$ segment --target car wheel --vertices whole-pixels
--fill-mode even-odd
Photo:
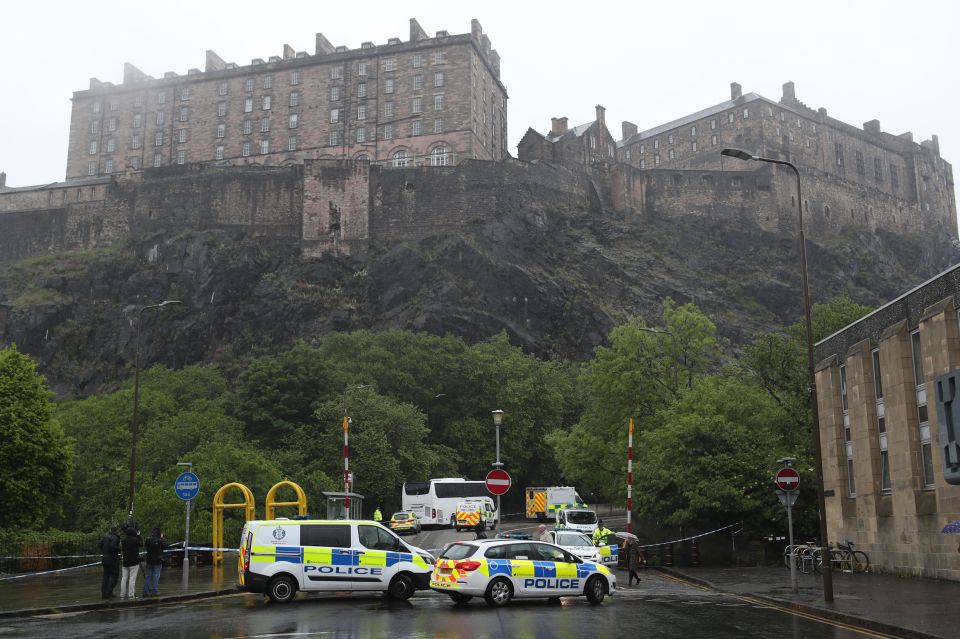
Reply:
[[[286,575],[280,575],[271,580],[268,590],[268,595],[271,601],[275,603],[286,603],[291,601],[295,596],[297,588],[296,584],[292,578]]]
[[[603,578],[595,575],[588,580],[585,589],[585,593],[588,600],[591,604],[601,604],[606,594],[606,586]]]
[[[470,601],[474,597],[456,592],[447,593],[451,599],[458,604],[464,604]]]
[[[388,588],[388,595],[392,598],[400,600],[405,600],[410,598],[413,594],[415,590],[415,586],[413,580],[409,575],[401,573],[392,580]]]
[[[512,599],[513,593],[512,586],[508,580],[503,578],[497,578],[488,585],[485,595],[485,599],[488,605],[494,607],[500,607],[506,605]]]

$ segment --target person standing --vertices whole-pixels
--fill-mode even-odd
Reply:
[[[159,527],[155,527],[145,543],[146,555],[146,565],[143,592],[143,597],[155,596],[159,595],[158,588],[158,584],[163,563],[163,553],[169,547],[165,540],[165,538]]]
[[[138,529],[135,524],[131,523],[124,528],[124,537],[121,543],[122,565],[121,596],[121,600],[133,600],[135,596],[137,575],[140,567],[140,559],[139,550],[143,543]]]
[[[487,539],[485,532],[485,525],[483,521],[481,521],[475,526],[474,530],[476,535],[476,539]]]
[[[602,519],[598,521],[598,525],[592,536],[592,540],[595,546],[599,546],[602,544],[607,544],[607,539],[609,535],[613,534],[613,531],[605,527]]]
[[[118,528],[115,524],[101,539],[98,544],[102,554],[102,562],[103,572],[101,586],[102,599],[110,599],[114,596],[113,591],[117,583],[120,570],[119,552],[120,542],[117,532]]]
[[[628,585],[632,585],[634,578],[639,585],[640,579],[638,572],[639,568],[643,561],[640,548],[638,542],[631,538],[627,538],[624,542],[623,549],[627,556],[629,575],[629,580]]]
[[[545,524],[540,524],[538,527],[538,540],[544,542],[550,542],[551,540],[549,533],[546,528]]]
[[[375,509],[373,516],[374,521],[377,522],[382,522],[383,517],[381,511],[379,504]]]

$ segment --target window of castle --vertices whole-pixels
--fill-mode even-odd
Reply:
[[[668,144],[674,144],[674,135],[672,134],[668,134]]]
[[[295,86],[300,84],[301,78],[301,70],[295,70],[291,72],[290,79],[290,85]]]
[[[438,111],[443,110],[444,106],[444,95],[435,95],[434,98],[433,110]]]
[[[415,68],[420,68],[425,66],[425,60],[423,54],[414,54],[412,57],[412,66]]]
[[[189,111],[188,107],[181,107],[179,110],[179,122],[187,122],[189,119]]]
[[[659,166],[660,162],[660,156],[659,154],[655,154],[654,157],[654,162],[655,166]]]
[[[98,120],[94,120],[91,122],[90,133],[93,134],[98,134],[100,130],[100,121]]]
[[[366,83],[359,83],[357,86],[357,97],[362,98],[366,97],[367,93]]]
[[[732,124],[734,123],[734,114],[735,113],[731,112],[729,113],[728,114],[728,122]]]
[[[261,118],[260,125],[260,132],[270,132],[270,122],[269,118]]]
[[[690,131],[691,135],[691,137],[695,137],[697,134],[697,128],[696,126],[692,126]]]
[[[271,97],[273,96],[267,95],[263,95],[262,98],[262,110],[271,110]]]
[[[292,91],[289,96],[289,107],[295,107],[299,106],[299,99],[300,95],[299,91]]]
[[[262,85],[263,89],[272,89],[272,75],[267,75],[262,78]]]
[[[180,101],[188,101],[190,98],[190,87],[183,87],[180,91]]]
[[[252,133],[252,121],[248,119],[243,121],[243,134],[248,135]]]
[[[97,166],[96,162],[89,162],[87,168],[87,174],[88,176],[92,176],[96,175],[96,172]]]
[[[180,164],[185,164],[186,162],[187,154],[186,156],[186,151],[182,150],[178,152],[177,159],[177,163]]]
[[[288,136],[287,151],[293,151],[297,150],[298,146],[298,140],[297,136]]]
[[[164,136],[163,131],[158,131],[155,135],[155,146],[163,146],[164,140]]]
[[[140,95],[136,95],[134,99],[134,107],[137,108],[142,108],[144,104],[144,97],[141,93]]]
[[[423,76],[419,74],[413,76],[413,90],[421,90],[423,86]]]
[[[434,87],[444,87],[444,72],[434,72]]]
[[[411,122],[411,136],[418,136],[422,134],[422,120],[415,120]]]
[[[731,180],[731,185],[734,187],[741,187],[743,183],[742,178],[741,176],[734,176]]]
[[[437,65],[446,63],[446,57],[444,51],[439,51],[432,53],[432,64]]]
[[[248,113],[252,112],[253,108],[253,98],[246,98],[244,104],[244,113]]]
[[[743,119],[748,119],[749,117],[749,108],[744,108],[742,112],[742,115]]]
[[[163,125],[164,123],[165,115],[164,117],[165,112],[163,111],[157,111],[156,114],[156,125]]]
[[[855,151],[855,158],[857,174],[863,176],[865,173],[865,165],[863,153],[859,151]]]
[[[394,93],[394,78],[386,78],[384,85],[384,93],[389,94]]]
[[[108,159],[105,163],[105,172],[109,174],[113,172],[113,161],[112,159]]]
[[[335,146],[340,144],[340,131],[331,131],[329,134],[329,145]]]
[[[643,155],[645,152],[645,148],[643,144],[642,143],[639,147],[639,154]]]
[[[357,108],[357,119],[362,120],[366,119],[366,104],[360,104]]]
[[[432,166],[447,166],[450,162],[450,156],[446,147],[442,146],[438,146],[431,151],[430,160]]]
[[[364,77],[368,75],[369,63],[367,62],[358,62],[358,76]]]
[[[131,148],[138,149],[142,147],[142,139],[140,134],[133,134],[131,142]]]
[[[330,123],[335,124],[339,122],[340,118],[340,110],[335,108],[330,110]]]
[[[654,140],[654,149],[659,149],[660,144],[659,143],[659,139],[655,139],[657,140]]]
[[[355,130],[355,137],[356,143],[364,143],[366,140],[366,127],[360,127]]]
[[[222,123],[217,125],[216,133],[216,137],[219,138],[224,138],[225,136],[225,124],[222,124]]]
[[[844,166],[843,155],[843,148],[842,144],[838,142],[839,143],[835,143],[835,153],[836,165],[841,168]]]
[[[675,150],[671,148],[670,150],[669,148],[668,155],[669,159],[671,160],[675,159]]]
[[[409,160],[408,155],[406,150],[401,149],[392,154],[392,165],[395,167],[405,167],[409,165]]]
[[[110,137],[107,141],[107,146],[106,150],[109,154],[115,151],[115,139]]]
[[[882,162],[880,158],[874,158],[875,179],[878,181],[883,181]]]
[[[434,121],[433,133],[444,133],[444,127],[443,118],[435,118]]]
[[[394,104],[391,100],[384,103],[384,117],[393,117],[394,111]]]
[[[187,130],[186,128],[182,128],[178,130],[178,142],[181,143],[185,143],[187,140]]]
[[[215,159],[218,160],[222,160],[224,157],[224,146],[220,145],[219,145],[215,147]]]
[[[119,107],[119,100],[115,98],[111,98],[110,102],[109,103],[109,107],[110,111],[118,111]]]
[[[396,70],[397,65],[396,58],[389,58],[384,60],[383,65],[383,70],[388,72]]]
[[[226,101],[220,101],[217,106],[217,117],[224,117],[226,114]]]
[[[596,137],[592,135],[590,137],[589,135],[589,140],[590,148],[592,149],[596,149]]]
[[[710,126],[711,130],[716,130],[718,126],[718,120],[715,118],[710,120]]]
[[[698,143],[695,141],[693,141],[691,145],[691,149],[693,152],[697,152],[698,150]]]
[[[644,159],[640,159],[639,164],[639,168],[644,169],[645,167],[645,161]]]
[[[343,70],[344,70],[342,65],[337,65],[332,67],[331,68],[331,79],[335,80],[343,78]]]
[[[160,167],[162,164],[162,154],[158,152],[154,154],[153,161],[153,167]]]
[[[416,97],[412,99],[412,113],[422,113],[423,110],[422,97]]]
[[[383,139],[393,139],[394,135],[393,130],[393,124],[388,124],[383,127]]]
[[[711,136],[711,145],[715,147],[718,143],[718,135],[715,134]]]
[[[895,191],[899,189],[899,179],[898,168],[896,164],[889,164],[891,188]]]
[[[161,105],[165,103],[165,99],[166,95],[164,92],[160,92],[157,96],[157,104]]]
[[[94,101],[92,105],[92,112],[95,113],[100,113],[101,109],[101,102],[99,101]]]
[[[298,128],[299,121],[298,120],[298,114],[290,114],[288,120],[288,129],[294,129]]]

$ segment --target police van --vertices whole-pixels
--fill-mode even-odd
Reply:
[[[298,591],[382,591],[397,599],[408,599],[417,589],[428,589],[434,558],[427,551],[407,544],[381,524],[371,521],[277,519],[248,521],[242,529],[238,576],[238,588],[254,593],[266,593],[273,602],[283,603],[291,601]]]
[[[496,525],[496,513],[492,499],[483,497],[463,501],[458,503],[455,515],[455,528],[457,531],[466,530],[475,530],[482,521],[484,529],[493,529]]]
[[[598,517],[594,511],[583,508],[565,508],[557,511],[556,518],[556,530],[572,530],[588,534],[592,534],[598,527]]]

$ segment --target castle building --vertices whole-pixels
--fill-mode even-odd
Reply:
[[[310,159],[348,159],[390,163],[395,166],[456,164],[465,159],[500,160],[507,156],[507,92],[500,79],[500,59],[478,21],[473,19],[470,33],[455,35],[440,30],[431,38],[413,18],[407,43],[392,37],[384,46],[365,41],[358,50],[332,44],[318,32],[313,55],[283,45],[283,55],[255,60],[245,67],[226,62],[212,51],[207,51],[205,70],[190,69],[185,76],[170,72],[156,80],[127,62],[122,83],[117,85],[91,78],[89,89],[73,94],[66,179],[87,178],[176,164],[216,162],[238,165],[282,165]]]
[[[957,429],[957,381],[960,377],[960,265],[957,265],[816,344],[816,381],[828,533],[831,541],[851,540],[870,557],[871,565],[885,571],[960,581],[960,561],[956,536],[940,533],[945,524],[960,518],[960,433]]]

